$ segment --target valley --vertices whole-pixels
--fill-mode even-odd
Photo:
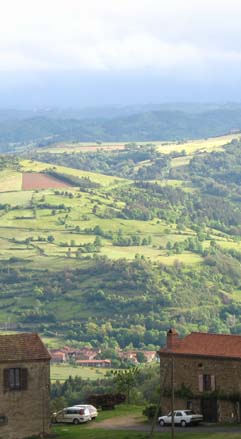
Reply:
[[[172,324],[183,334],[191,330],[237,332],[241,329],[240,313],[241,281],[241,214],[238,176],[241,168],[239,135],[229,136],[180,144],[128,144],[123,148],[83,149],[78,144],[76,151],[61,151],[54,144],[52,149],[34,149],[27,153],[1,156],[0,201],[0,228],[1,290],[0,325],[12,329],[31,328],[48,337],[57,337],[75,345],[88,343],[92,346],[100,345],[114,357],[115,346],[155,349],[164,341],[166,328]],[[217,166],[219,162],[223,164],[222,173]],[[229,171],[231,165],[235,167],[232,176]]]

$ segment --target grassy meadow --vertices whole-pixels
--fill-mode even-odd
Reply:
[[[129,179],[45,163],[39,160],[21,159],[11,167],[11,162],[2,173],[0,181],[0,257],[3,267],[2,273],[3,285],[0,312],[0,322],[24,322],[29,329],[34,321],[34,327],[48,337],[47,342],[51,347],[59,347],[70,340],[89,342],[94,346],[105,341],[109,336],[123,347],[133,342],[134,346],[159,344],[159,335],[171,321],[183,331],[201,329],[205,331],[209,329],[219,332],[232,330],[233,321],[239,322],[240,289],[238,280],[240,271],[235,258],[241,252],[239,198],[239,186],[226,187],[204,178],[202,174],[207,166],[201,162],[206,158],[204,151],[221,151],[226,143],[235,137],[234,135],[179,144],[175,143],[156,144],[157,148],[163,148],[163,153],[185,149],[185,154],[174,158],[160,157],[152,147],[135,149],[134,154],[129,147],[126,161],[121,165],[131,168],[143,165],[144,177],[136,180],[130,171]],[[60,173],[82,178],[87,176],[88,187],[79,185],[56,189],[21,190],[21,177],[23,172],[42,172],[51,167]],[[195,168],[187,167],[185,160],[197,157],[198,184],[194,183]],[[52,379],[63,379],[69,375],[69,369],[54,369]],[[105,163],[114,175],[123,175],[111,163],[115,156],[109,156]],[[151,171],[145,175],[148,156],[152,160]],[[98,326],[101,321],[101,335]],[[166,171],[161,174],[162,166]]]
[[[71,175],[78,177],[85,177],[90,178],[91,181],[98,183],[102,186],[112,186],[126,181],[118,177],[113,177],[97,173],[79,170],[62,166],[55,166],[55,170],[58,172]],[[41,162],[29,160],[21,160],[21,168],[23,172],[42,172],[47,169],[51,168],[51,165]]]
[[[102,378],[106,375],[106,369],[102,368],[98,368],[79,366],[72,366],[68,364],[52,364],[51,367],[51,381],[53,382],[58,381],[63,382],[69,378],[69,375],[73,377],[78,376],[82,378],[83,379],[87,379],[94,380]]]
[[[125,258],[132,261],[138,253],[151,261],[160,262],[171,266],[176,259],[185,264],[199,264],[201,260],[200,256],[189,251],[176,255],[169,255],[166,249],[167,243],[181,242],[190,237],[194,236],[192,230],[186,228],[181,232],[177,230],[175,226],[166,221],[155,219],[147,221],[124,219],[116,217],[109,219],[93,213],[93,206],[97,205],[100,213],[113,206],[121,209],[125,204],[112,194],[113,188],[123,187],[127,189],[132,184],[130,180],[55,165],[55,171],[79,177],[88,177],[91,181],[100,184],[100,188],[94,189],[91,194],[74,187],[69,187],[67,191],[57,191],[53,189],[22,191],[22,172],[41,172],[49,168],[48,164],[37,161],[24,159],[20,163],[21,172],[9,169],[0,173],[0,204],[9,204],[13,209],[0,211],[0,257],[5,260],[14,257],[27,261],[31,267],[61,267],[65,265],[77,266],[76,254],[78,247],[94,242],[95,236],[85,229],[92,229],[98,225],[106,234],[110,230],[116,234],[120,229],[125,237],[135,233],[142,239],[151,236],[151,244],[140,246],[116,246],[111,239],[101,238],[102,244],[99,254],[114,259]],[[231,135],[208,139],[204,139],[181,143],[160,142],[156,144],[157,149],[165,153],[185,150],[186,156],[179,157],[172,159],[172,166],[182,166],[196,153],[207,151],[218,150],[226,143],[239,135]],[[187,193],[195,190],[188,181],[173,179],[153,180],[161,186],[168,186],[181,189]],[[225,237],[220,240],[220,245],[226,248],[239,248],[241,244]],[[38,205],[42,203],[52,206],[64,205],[70,212],[56,208],[54,213],[52,208],[31,209],[31,205]],[[105,144],[100,147],[121,148],[125,144]],[[66,148],[73,147],[92,147],[86,144],[71,145],[65,144]],[[55,239],[49,243],[48,239],[49,234]],[[203,243],[204,247],[210,246],[208,241]],[[61,151],[66,149],[61,144]],[[52,149],[57,150],[55,145]]]
[[[51,189],[32,191],[23,191],[20,186],[16,191],[21,173],[7,171],[8,177],[4,185],[0,186],[0,204],[8,204],[16,209],[0,212],[0,258],[8,259],[14,256],[29,261],[31,266],[40,265],[44,267],[46,263],[50,266],[59,266],[64,262],[76,265],[76,252],[78,247],[89,242],[93,242],[96,237],[83,230],[94,228],[97,224],[107,233],[110,229],[114,233],[121,229],[124,235],[129,235],[136,232],[142,239],[147,236],[151,236],[152,240],[151,245],[125,247],[115,246],[111,240],[103,238],[100,253],[114,259],[126,258],[130,260],[134,259],[137,253],[141,253],[148,259],[165,263],[172,264],[175,258],[167,254],[165,247],[168,241],[173,242],[184,240],[189,236],[193,236],[193,232],[188,230],[183,233],[178,233],[176,229],[163,221],[155,219],[150,221],[132,220],[116,218],[109,219],[100,217],[93,214],[93,205],[96,204],[101,211],[115,204],[118,208],[125,205],[112,197],[110,190],[115,185],[131,184],[126,180],[57,166],[57,171],[79,176],[88,176],[91,180],[100,183],[102,188],[93,190],[91,195],[71,186],[67,191],[60,190],[60,194],[56,195],[56,190]],[[21,170],[26,171],[41,172],[48,167],[45,163],[35,162],[24,160],[21,164]],[[53,214],[53,209],[31,209],[30,205],[44,203],[53,206],[63,204],[66,208],[72,210],[66,215],[66,211],[55,209],[57,213]],[[197,263],[200,259],[196,255],[186,252],[179,256],[180,261],[190,263]],[[179,182],[175,180],[165,183],[178,186]],[[54,236],[54,242],[47,241],[49,234]],[[74,231],[78,225],[81,232]],[[25,242],[30,238],[32,242]],[[71,194],[71,199],[66,193]]]

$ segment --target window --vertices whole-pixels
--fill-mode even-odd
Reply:
[[[19,390],[21,386],[20,378],[21,370],[20,368],[12,368],[10,369],[9,370],[9,389],[12,390]]]
[[[196,414],[191,410],[185,410],[184,413],[189,416],[190,416],[194,414]]]
[[[211,391],[212,387],[211,386],[211,375],[203,375],[203,390],[206,391]]]
[[[4,369],[4,391],[13,391],[26,390],[27,388],[28,378],[27,369],[25,368],[10,368],[8,369]]]
[[[202,375],[199,375],[198,378],[198,384],[199,390],[200,392],[211,391],[215,391],[216,387],[216,380],[214,375],[211,375],[206,374]]]

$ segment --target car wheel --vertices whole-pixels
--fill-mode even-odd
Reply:
[[[74,426],[75,425],[78,425],[79,423],[79,421],[76,417],[73,421]]]
[[[163,421],[162,418],[159,422],[159,425],[162,427],[166,426],[165,425],[164,419]]]
[[[186,427],[186,425],[187,425],[185,420],[182,420],[181,423],[181,427]]]

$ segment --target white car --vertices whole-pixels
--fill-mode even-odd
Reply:
[[[189,425],[196,425],[203,421],[203,415],[199,414],[195,414],[193,411],[189,410],[177,410],[175,411],[174,412],[174,423],[175,425],[179,425],[183,427],[185,427]],[[165,416],[162,416],[158,418],[159,425],[163,427],[166,425],[171,425],[172,423],[172,411]]]
[[[76,404],[75,407],[80,407],[87,408],[89,410],[91,419],[95,419],[98,415],[98,411],[97,411],[96,407],[95,407],[92,405],[80,404]]]
[[[53,413],[52,418],[52,422],[55,423],[72,423],[76,425],[78,424],[87,422],[91,420],[90,412],[88,408],[86,407],[75,406],[71,407],[68,407],[61,410],[56,413]]]

